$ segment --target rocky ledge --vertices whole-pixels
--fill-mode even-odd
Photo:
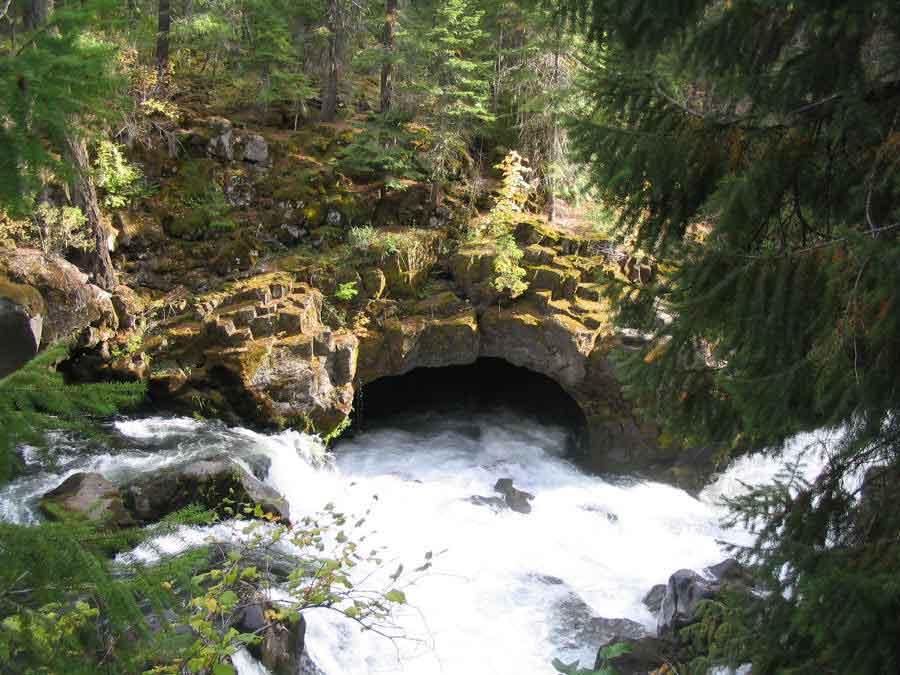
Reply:
[[[605,276],[626,273],[613,247],[594,233],[577,233],[554,227],[535,218],[524,218],[516,231],[529,286],[525,294],[513,301],[498,295],[492,284],[496,253],[490,240],[461,243],[442,228],[391,228],[388,236],[402,244],[389,249],[362,251],[347,244],[274,258],[264,268],[208,292],[190,292],[182,286],[144,306],[123,291],[115,296],[122,308],[120,322],[129,330],[81,357],[78,366],[91,377],[145,380],[155,403],[177,411],[272,427],[288,426],[328,434],[346,425],[356,393],[369,382],[421,368],[470,364],[483,357],[500,358],[553,379],[579,405],[585,419],[587,465],[597,471],[635,471],[692,488],[710,467],[680,461],[684,449],[662,445],[655,425],[638,421],[624,396],[609,357],[614,349],[628,349],[634,338],[617,333],[599,289]],[[338,291],[347,286],[353,291],[342,296]]]

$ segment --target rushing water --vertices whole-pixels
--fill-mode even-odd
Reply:
[[[360,675],[371,673],[530,675],[552,673],[551,658],[578,659],[589,666],[596,651],[584,622],[591,616],[633,619],[652,631],[654,619],[640,601],[649,588],[679,568],[701,569],[724,559],[719,540],[747,540],[747,534],[719,529],[719,498],[743,489],[742,484],[769,480],[782,462],[758,457],[740,461],[697,499],[671,486],[631,480],[612,481],[585,474],[563,458],[567,437],[563,430],[535,423],[516,414],[503,412],[489,415],[421,415],[346,440],[330,458],[315,437],[292,431],[269,435],[185,419],[150,418],[121,421],[115,425],[122,448],[89,448],[55,438],[54,466],[27,450],[31,472],[0,491],[0,518],[25,523],[37,521],[34,500],[76,471],[98,471],[115,482],[191,459],[227,455],[249,464],[262,455],[271,462],[266,481],[289,500],[292,518],[317,512],[329,501],[342,511],[360,514],[372,506],[370,543],[385,546],[389,560],[384,576],[402,562],[410,569],[420,564],[426,551],[435,552],[434,566],[406,589],[409,602],[395,617],[406,639],[393,641],[360,630],[334,611],[307,611],[309,654],[328,675]],[[496,479],[510,476],[518,488],[535,494],[530,515],[494,510],[467,501],[473,495],[491,496]],[[227,536],[231,529],[223,526],[186,531],[157,545],[175,549],[208,536]],[[244,653],[236,659],[242,674],[265,672]],[[796,457],[812,438],[803,436],[794,443],[788,454]]]

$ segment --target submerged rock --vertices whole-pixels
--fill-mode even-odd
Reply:
[[[514,487],[512,479],[508,478],[501,478],[495,483],[494,490],[504,495],[505,504],[512,510],[524,514],[530,513],[532,508],[529,502],[534,499],[534,495],[518,489]]]
[[[488,497],[477,495],[472,495],[467,501],[475,505],[483,506],[487,506],[496,512],[502,511],[508,508],[506,503],[502,498],[496,497]]]
[[[630,639],[637,639],[648,635],[647,631],[640,623],[624,618],[608,618],[595,616],[590,606],[578,595],[572,591],[567,591],[553,605],[550,612],[551,624],[550,639],[557,647],[568,650],[590,650],[591,653],[603,645]]]
[[[244,505],[260,505],[263,511],[289,520],[289,509],[285,499],[236,464],[228,460],[201,460],[176,468],[164,470],[152,476],[140,478],[123,489],[126,506],[136,519],[142,522],[154,522],[179,509],[194,503],[199,503],[222,512],[227,516],[236,515]]]
[[[134,525],[134,520],[125,508],[122,497],[117,487],[98,473],[78,473],[69,477],[55,489],[47,493],[41,498],[39,506],[43,513],[51,518],[57,518],[60,512],[80,515],[97,522],[122,527]]]

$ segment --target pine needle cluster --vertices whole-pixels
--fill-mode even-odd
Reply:
[[[145,386],[141,383],[108,383],[68,384],[55,366],[66,357],[66,346],[56,346],[42,353],[19,370],[0,380],[0,484],[9,480],[21,469],[21,459],[18,453],[19,446],[29,444],[38,448],[47,447],[46,431],[63,430],[89,434],[98,432],[96,421],[138,404],[144,398]]]

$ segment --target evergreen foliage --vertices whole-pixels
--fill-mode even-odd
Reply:
[[[21,461],[17,453],[17,447],[27,443],[41,448],[47,444],[46,432],[50,430],[66,430],[84,433],[96,432],[95,419],[112,415],[121,410],[135,405],[143,399],[145,387],[142,383],[113,383],[67,384],[54,366],[65,357],[66,347],[58,346],[44,352],[20,369],[0,380],[0,483],[8,481],[20,470]]]
[[[115,46],[103,38],[102,31],[113,18],[108,0],[92,0],[82,3],[70,3],[57,7],[47,24],[33,27],[18,38],[21,42],[0,49],[0,148],[0,207],[15,215],[28,214],[36,195],[45,183],[47,173],[68,177],[70,169],[60,157],[65,153],[67,135],[76,132],[80,134],[96,131],[99,125],[86,126],[83,122],[88,119],[97,121],[116,112],[115,102],[121,98],[121,81],[114,71]],[[9,11],[22,10],[25,2],[17,0]]]
[[[483,46],[489,34],[481,27],[484,13],[473,0],[447,0],[416,7],[398,33],[399,48],[406,56],[406,65],[414,74],[400,85],[411,93],[420,109],[427,111],[426,117],[432,129],[432,138],[425,156],[431,178],[438,189],[473,163],[468,146],[477,129],[493,118],[488,106],[489,90],[489,62]]]
[[[414,180],[424,178],[417,156],[419,150],[427,141],[429,135],[425,128],[397,115],[379,115],[372,118],[362,131],[356,134],[350,144],[340,150],[338,157],[338,167],[340,171],[350,176],[367,180],[382,180],[386,189],[403,189],[405,180]]]
[[[872,470],[893,475],[897,462],[896,412],[900,403],[900,315],[895,311],[900,277],[900,176],[897,171],[900,92],[900,6],[891,2],[772,3],[755,0],[669,2],[598,0],[564,4],[570,19],[595,39],[597,51],[586,84],[592,108],[572,124],[576,146],[605,202],[619,213],[618,236],[656,257],[658,274],[652,284],[615,283],[609,291],[621,308],[620,321],[653,334],[647,347],[619,359],[632,397],[687,444],[710,444],[726,450],[777,446],[795,432],[820,426],[836,430],[843,441],[828,453],[825,473],[808,485],[794,475],[733,502],[734,518],[755,526],[761,536],[753,548],[737,552],[755,571],[762,593],[737,612],[726,613],[722,658],[752,660],[755,673],[895,672],[898,666],[897,624],[898,522],[891,489],[861,491],[850,477]]]
[[[208,553],[202,550],[154,565],[143,565],[133,561],[111,562],[109,552],[136,545],[154,536],[172,532],[175,525],[207,521],[209,514],[194,509],[186,510],[147,530],[111,531],[85,520],[72,518],[28,527],[0,522],[0,673],[84,673],[110,672],[129,673],[141,672],[148,659],[164,658],[177,649],[178,638],[170,632],[152,634],[146,621],[147,614],[172,607],[175,599],[162,583],[170,579],[186,586],[195,570],[208,564]]]

